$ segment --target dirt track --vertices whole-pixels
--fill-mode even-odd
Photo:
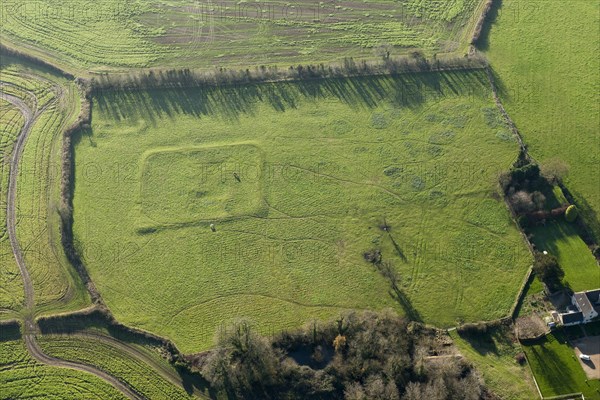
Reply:
[[[10,166],[7,199],[7,230],[12,250],[23,280],[26,312],[25,316],[24,337],[27,348],[31,356],[39,362],[52,366],[73,369],[90,373],[106,381],[122,392],[126,396],[132,399],[145,399],[139,394],[113,376],[108,374],[103,371],[92,366],[63,360],[47,356],[40,348],[36,341],[36,332],[34,319],[34,291],[32,281],[26,266],[16,234],[16,205],[17,179],[19,171],[19,162],[29,134],[34,123],[44,110],[31,110],[21,99],[2,92],[0,87],[0,97],[17,107],[23,115],[25,123],[14,145]]]

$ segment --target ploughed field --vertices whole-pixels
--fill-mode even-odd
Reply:
[[[378,58],[386,52],[379,47],[393,46],[392,55],[405,54],[416,49],[432,53],[464,52],[482,8],[483,0],[408,0],[400,2],[387,0],[318,2],[306,0],[291,2],[277,0],[260,2],[224,0],[219,2],[194,0],[152,0],[131,2],[120,0],[100,0],[91,7],[85,0],[68,0],[58,3],[51,0],[42,0],[34,2],[3,2],[0,13],[3,28],[0,34],[4,44],[17,46],[45,59],[50,59],[77,69],[96,70],[158,66],[189,67],[199,68],[225,65],[232,67],[267,64],[288,66],[293,63],[314,64],[341,60],[345,57]]]
[[[95,93],[91,129],[78,137],[75,146],[74,241],[97,288],[118,321],[172,338],[184,353],[210,348],[217,328],[241,316],[253,320],[262,333],[291,329],[313,319],[331,318],[344,309],[381,309],[389,306],[423,321],[446,327],[464,321],[498,318],[508,313],[531,259],[497,191],[497,173],[508,168],[516,157],[518,146],[502,122],[492,100],[485,72],[475,71],[395,77],[343,79],[223,87]],[[389,283],[363,255],[370,250],[381,250],[383,260],[397,272],[399,293],[391,292]]]

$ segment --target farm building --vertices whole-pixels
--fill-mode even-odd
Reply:
[[[596,289],[594,290],[574,293],[571,298],[572,304],[579,311],[559,314],[560,322],[564,325],[574,325],[589,322],[600,314],[600,289]]]

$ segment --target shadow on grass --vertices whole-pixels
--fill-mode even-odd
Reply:
[[[415,309],[410,300],[396,285],[393,285],[390,294],[394,300],[396,300],[400,305],[408,318],[412,321],[423,323],[423,320],[419,312]]]
[[[535,274],[531,273],[524,287],[523,292],[525,294],[519,297],[518,302],[515,308],[514,317],[515,318],[517,318],[520,314],[521,310],[526,299],[529,295],[529,291],[532,285],[532,284],[536,278]]]
[[[501,14],[502,4],[503,6],[503,0],[494,0],[487,14],[478,40],[475,44],[478,49],[482,51],[487,51],[489,48],[489,41],[490,33],[494,25],[498,18]]]
[[[407,258],[397,242],[395,240],[391,233],[388,230],[388,235],[392,243],[397,254],[403,262],[407,262]]]
[[[22,336],[21,333],[21,327],[19,322],[11,320],[12,321],[2,321],[0,324],[0,342],[12,341],[16,340],[20,340]]]
[[[513,345],[513,341],[507,331],[510,328],[503,325],[499,325],[501,326],[488,328],[487,332],[481,333],[458,333],[461,338],[469,343],[470,346],[480,354],[484,356],[491,354],[498,356],[502,354],[502,348],[511,348]]]
[[[575,373],[571,368],[571,362],[566,362],[565,357],[574,357],[573,349],[566,344],[566,339],[562,332],[556,330],[555,332],[535,341],[525,341],[523,344],[529,360],[531,367],[542,390],[545,395],[556,395],[569,393],[580,392],[580,388],[576,378]]]
[[[383,103],[399,107],[417,108],[430,98],[438,98],[458,95],[476,97],[489,96],[489,88],[485,73],[482,69],[436,73],[410,73],[392,76],[380,76],[345,78],[327,78],[271,83],[254,83],[241,85],[192,87],[172,89],[130,90],[109,90],[96,93],[93,99],[94,106],[117,121],[127,119],[134,121],[141,118],[153,124],[160,118],[173,118],[178,115],[205,116],[218,116],[227,120],[235,120],[244,114],[255,115],[259,103],[268,105],[277,111],[283,112],[289,109],[296,109],[302,101],[313,101],[326,98],[335,98],[352,107],[361,108],[374,108]]]

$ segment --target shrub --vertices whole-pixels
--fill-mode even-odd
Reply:
[[[526,360],[525,354],[522,351],[515,356],[515,361],[520,365],[521,365],[525,364]]]
[[[536,252],[533,270],[537,277],[543,282],[551,288],[559,286],[560,282],[564,276],[564,272],[559,265],[555,256],[538,252]]]
[[[578,216],[578,210],[576,206],[575,205],[571,205],[566,209],[565,214],[565,219],[569,222],[573,222]]]

